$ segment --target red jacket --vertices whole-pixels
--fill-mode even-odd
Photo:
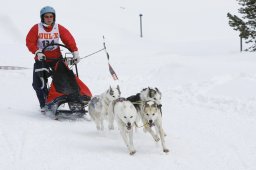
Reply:
[[[77,51],[78,49],[76,45],[76,43],[73,37],[69,31],[64,27],[59,24],[58,23],[59,32],[61,41],[71,50],[71,52]],[[27,35],[26,40],[26,45],[30,52],[31,52],[34,54],[38,49],[37,45],[38,35],[38,24],[35,24],[30,30]],[[43,53],[47,56],[45,57],[53,58],[57,58],[61,56],[60,48],[58,48],[52,51],[46,51]],[[49,28],[45,27],[44,26],[45,31],[50,32],[52,29],[52,27]],[[36,56],[35,59],[37,59]]]

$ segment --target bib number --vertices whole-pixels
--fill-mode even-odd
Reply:
[[[48,41],[50,40],[44,40],[43,42],[42,40],[43,46],[44,47],[45,47],[49,45],[53,45],[54,44],[54,40]],[[50,50],[49,51],[55,48],[53,47],[55,46],[50,46],[46,48],[46,50]]]

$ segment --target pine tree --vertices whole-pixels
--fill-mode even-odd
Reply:
[[[235,30],[240,32],[239,36],[241,39],[245,39],[247,44],[249,44],[249,47],[245,50],[248,51],[256,51],[256,7],[256,0],[237,0],[239,5],[241,6],[238,10],[238,12],[243,16],[240,18],[235,15],[231,15],[230,13],[226,14],[229,19],[229,25]]]

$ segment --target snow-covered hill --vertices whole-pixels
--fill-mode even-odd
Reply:
[[[2,40],[0,44],[0,66],[18,66],[28,68],[20,70],[0,70],[1,97],[0,114],[0,169],[10,170],[59,169],[109,169],[113,170],[144,169],[176,169],[185,170],[212,169],[217,170],[222,169],[253,170],[256,165],[256,96],[256,59],[254,53],[239,53],[239,40],[236,32],[229,28],[226,13],[236,11],[237,5],[235,1],[229,0],[206,1],[202,0],[188,1],[175,1],[161,0],[156,2],[116,0],[102,1],[81,1],[77,0],[66,2],[58,0],[51,2],[26,0],[22,1],[1,1],[0,13],[0,36]],[[155,143],[150,135],[144,133],[141,128],[135,133],[134,142],[137,153],[133,156],[129,155],[117,129],[110,131],[98,132],[94,123],[82,120],[76,121],[56,121],[44,116],[40,113],[37,99],[32,86],[32,77],[33,55],[28,52],[25,45],[25,37],[31,26],[39,21],[39,10],[46,5],[54,6],[57,12],[57,21],[69,29],[76,39],[82,57],[103,47],[102,35],[105,36],[111,64],[117,73],[120,80],[116,82],[112,80],[108,70],[106,54],[102,52],[82,60],[78,67],[81,80],[85,82],[94,94],[99,94],[105,91],[111,84],[116,83],[120,84],[123,98],[132,95],[149,86],[157,87],[163,92],[163,125],[167,134],[166,141],[170,150],[170,154],[163,154],[160,143]],[[143,14],[143,39],[139,35],[139,14]]]

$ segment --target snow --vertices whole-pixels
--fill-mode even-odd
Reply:
[[[28,0],[20,1],[6,1],[0,0],[4,4],[0,8],[0,36],[2,40],[0,44],[0,66],[17,66],[29,68],[22,70],[0,70],[1,97],[0,114],[0,169],[23,170],[45,169],[49,170],[64,169],[109,169],[113,170],[144,169],[152,170],[159,169],[195,170],[202,169],[229,169],[250,170],[255,169],[256,163],[256,89],[256,59],[254,53],[240,53],[238,33],[228,26],[227,12],[236,12],[238,7],[237,2],[232,0],[224,0],[206,1],[202,0],[186,1],[178,1],[160,0],[156,2],[143,0],[139,1],[115,0],[102,1],[98,0],[90,1],[85,0],[81,1],[76,0],[65,2],[58,0],[49,2]],[[51,5],[57,10],[57,22],[68,28],[76,40],[82,57],[103,48],[103,35],[105,36],[107,48],[110,55],[110,62],[119,77],[119,82],[113,81],[108,71],[107,60],[105,53],[101,52],[82,60],[78,65],[80,78],[88,85],[94,95],[102,93],[112,84],[120,84],[123,97],[127,97],[136,93],[148,86],[158,87],[163,94],[162,100],[163,106],[163,126],[167,135],[166,142],[170,150],[168,154],[162,153],[161,143],[155,143],[150,135],[145,133],[140,128],[134,135],[134,144],[137,151],[136,155],[130,156],[122,140],[117,128],[113,131],[106,130],[102,132],[97,131],[94,123],[82,120],[76,121],[56,121],[41,114],[35,93],[31,86],[32,80],[33,54],[29,53],[25,45],[25,37],[31,26],[39,21],[39,10],[46,5]],[[139,25],[139,14],[143,14],[143,38],[140,38]]]

